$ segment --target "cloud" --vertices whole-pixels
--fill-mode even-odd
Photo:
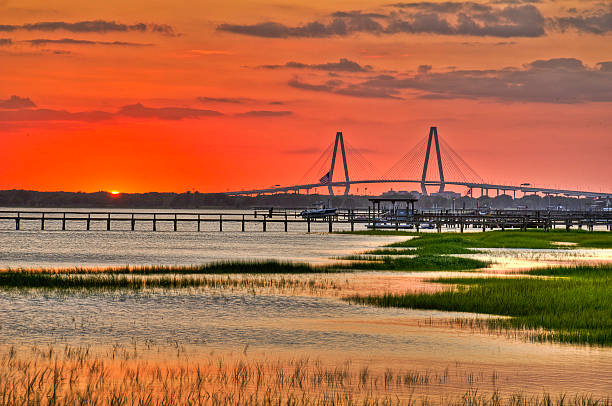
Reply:
[[[422,33],[444,35],[459,35],[484,37],[488,36],[505,38],[512,37],[537,37],[544,36],[546,21],[538,9],[534,5],[509,6],[502,8],[497,8],[477,3],[454,3],[411,3],[410,5],[418,4],[417,11],[409,13],[391,22],[386,29],[386,33]],[[456,19],[452,19],[452,15],[456,15]]]
[[[312,84],[300,81],[297,77],[288,82],[288,85],[294,88],[311,91],[324,92],[347,96],[363,98],[376,98],[399,99],[398,92],[397,90],[388,88],[379,88],[368,86],[363,86],[360,84],[344,84],[344,81],[334,80],[328,81],[322,84]]]
[[[147,107],[140,103],[123,106],[117,112],[97,111],[98,110],[74,112],[63,110],[32,108],[37,106],[28,98],[13,96],[8,99],[0,101],[0,122],[8,123],[15,122],[49,122],[60,121],[93,122],[108,120],[120,117],[125,117],[166,120],[173,121],[187,119],[198,119],[210,117],[221,117],[226,115],[218,111],[181,107]],[[255,110],[233,115],[237,117],[266,118],[291,116],[294,112],[288,111]]]
[[[241,117],[259,117],[263,118],[268,117],[266,118],[275,117],[282,117],[289,116],[293,114],[291,111],[279,111],[257,110],[253,110],[255,111],[250,111],[242,113],[237,114],[236,116]]]
[[[224,31],[232,33],[259,37],[270,38],[308,37],[315,38],[329,37],[335,35],[346,35],[346,27],[341,19],[335,19],[339,24],[332,23],[327,26],[318,22],[312,22],[303,26],[293,27],[289,27],[283,24],[275,22],[265,22],[249,25],[222,24],[217,27],[217,31]]]
[[[294,78],[288,82],[288,85],[295,88],[305,90],[313,91],[330,92],[334,92],[334,86],[329,84],[311,84],[303,82],[296,78]]]
[[[4,100],[0,99],[0,109],[21,109],[37,107],[35,106],[37,105],[28,98],[24,98],[14,95],[9,98]]]
[[[5,122],[9,122],[22,121],[26,122],[39,121],[71,121],[94,122],[110,119],[113,114],[102,111],[69,112],[64,110],[40,109],[23,109],[21,110],[0,110],[0,121]]]
[[[580,71],[585,69],[585,67],[581,60],[574,58],[553,58],[555,59],[543,60],[536,60],[527,65],[536,69],[564,69],[569,70]]]
[[[512,37],[539,37],[545,35],[546,20],[537,8],[531,4],[509,5],[502,7],[472,2],[417,2],[413,3],[396,3],[389,6],[397,9],[387,14],[375,13],[363,13],[359,11],[344,12],[340,11],[331,14],[329,21],[313,21],[300,26],[293,27],[277,22],[264,22],[251,25],[222,24],[217,27],[217,31],[267,38],[323,38],[337,36],[341,37],[361,33],[368,33],[378,35],[390,35],[403,33],[414,34],[458,35],[485,37],[486,36],[507,38]]]
[[[355,62],[345,58],[341,58],[338,62],[332,62],[320,64],[308,64],[297,62],[288,62],[282,65],[262,65],[257,68],[270,69],[279,69],[283,68],[298,69],[306,69],[336,72],[368,72],[373,68],[368,65],[363,66]]]
[[[310,155],[318,153],[322,153],[320,149],[315,147],[306,147],[304,148],[288,149],[283,152],[289,154],[306,155]]]
[[[423,1],[419,2],[402,2],[390,4],[389,6],[401,9],[408,9],[441,13],[456,13],[463,10],[470,9],[475,9],[478,11],[487,11],[492,9],[490,6],[473,2],[457,2],[449,1],[438,3],[436,2]]]
[[[152,44],[135,43],[131,42],[115,41],[99,41],[83,40],[68,38],[64,38],[62,39],[38,39],[28,40],[22,41],[29,43],[33,46],[44,46],[50,44],[77,45],[98,45],[117,46],[138,47],[147,46],[151,46]]]
[[[602,61],[592,67],[585,65],[581,60],[574,58],[554,58],[543,60],[536,60],[519,67],[508,67],[500,69],[434,71],[430,65],[420,65],[414,74],[388,74],[373,76],[365,80],[341,80],[335,79],[320,83],[305,82],[296,77],[287,83],[290,87],[302,90],[365,98],[402,99],[411,96],[421,99],[436,100],[459,99],[492,100],[502,102],[567,103],[612,102],[612,61]]]
[[[206,117],[216,117],[224,115],[217,111],[178,107],[166,107],[158,108],[146,107],[139,103],[138,104],[128,105],[123,107],[118,111],[118,115],[140,118],[156,118],[162,120],[175,120],[190,119]]]
[[[546,60],[537,60],[525,65],[521,68],[513,67],[496,70],[461,70],[437,73],[418,74],[413,76],[399,77],[384,75],[356,84],[362,88],[400,92],[406,90],[423,92],[420,98],[491,99],[501,101],[561,103],[612,102],[612,70],[607,71],[607,63],[599,64],[599,69],[587,67],[579,60],[572,58],[557,58]]]
[[[607,61],[605,62],[601,62],[597,63],[597,66],[599,66],[600,70],[604,72],[612,72],[612,61]]]
[[[162,120],[171,120],[194,119],[223,116],[223,114],[217,111],[178,107],[164,107],[158,108],[146,107],[139,103],[122,107],[116,112],[94,111],[71,112],[64,110],[42,109],[31,109],[36,106],[30,99],[13,96],[6,100],[0,100],[0,121],[6,122],[21,121],[73,121],[92,122],[112,119],[121,116],[140,118],[154,118]]]
[[[13,43],[12,39],[8,38],[0,38],[0,46],[7,46],[12,44]]]
[[[607,9],[600,9],[588,11],[582,15],[563,17],[556,17],[551,20],[553,25],[562,32],[569,30],[575,30],[582,33],[601,34],[612,32],[612,4],[610,4]]]
[[[426,74],[432,70],[432,66],[430,65],[420,65],[418,68],[418,73],[422,74]]]
[[[490,3],[493,4],[514,4],[512,5],[521,4],[526,4],[541,3],[541,0],[491,0]]]
[[[58,21],[50,22],[41,22],[18,25],[0,25],[0,32],[10,32],[19,30],[32,31],[44,31],[48,32],[61,30],[76,33],[97,33],[120,32],[128,32],[132,31],[141,32],[150,32],[173,36],[175,32],[172,26],[165,24],[148,24],[142,23],[130,24],[118,23],[114,21],[96,20],[89,21],[69,22]]]
[[[220,103],[237,104],[241,104],[251,100],[252,99],[242,98],[236,98],[214,97],[206,97],[200,96],[202,97],[197,97],[197,100],[204,103]]]

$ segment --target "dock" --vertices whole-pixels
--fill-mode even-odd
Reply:
[[[335,215],[322,218],[302,218],[300,209],[251,210],[238,213],[228,212],[144,211],[20,210],[0,209],[0,223],[4,230],[19,230],[104,231],[226,231],[228,227],[233,231],[288,231],[313,231],[313,226],[319,231],[333,232],[341,230],[352,231],[358,228],[402,230],[419,232],[426,229],[463,231],[468,228],[485,230],[528,229],[583,229],[594,232],[595,228],[612,231],[612,212],[602,211],[555,211],[533,210],[493,210],[489,212],[480,212],[476,210],[433,210],[419,211],[403,217],[393,217],[371,208],[367,210],[338,209]]]

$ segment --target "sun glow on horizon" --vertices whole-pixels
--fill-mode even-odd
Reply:
[[[110,190],[110,194],[116,196],[120,194],[122,192],[120,192],[116,190],[112,190],[111,192]]]

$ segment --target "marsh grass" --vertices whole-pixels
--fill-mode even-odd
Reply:
[[[488,266],[488,262],[475,259],[443,255],[416,255],[412,257],[408,257],[404,255],[393,256],[389,255],[369,255],[367,254],[347,257],[343,258],[355,261],[350,264],[350,268],[364,270],[395,271],[445,271],[472,270]]]
[[[492,382],[494,387],[499,377],[493,370],[492,374],[454,372],[461,384],[467,388],[464,392],[436,392],[447,385],[452,377],[448,368],[438,373],[430,370],[393,369],[375,370],[368,366],[354,367],[350,361],[338,364],[327,364],[306,358],[279,360],[242,358],[226,361],[221,357],[213,357],[195,362],[184,361],[179,364],[166,362],[148,362],[137,359],[114,360],[115,348],[112,357],[93,355],[88,347],[65,347],[63,351],[51,347],[41,350],[33,348],[25,358],[12,347],[0,356],[0,405],[116,405],[137,405],[286,406],[373,406],[450,404],[460,406],[510,405],[515,406],[586,405],[611,406],[611,399],[597,398],[591,395],[557,396],[546,394],[535,396],[511,393],[503,395],[497,388],[487,391],[478,391],[477,385]]]
[[[420,270],[465,270],[485,267],[488,263],[474,259],[426,254],[419,250],[414,250],[420,254],[414,258],[386,255],[360,255],[341,258],[351,260],[322,265],[293,262],[267,261],[229,261],[191,266],[168,266],[110,267],[101,269],[80,267],[56,269],[11,269],[0,272],[0,288],[36,288],[72,290],[76,289],[91,290],[128,289],[136,290],[145,289],[179,289],[204,287],[211,288],[274,288],[278,289],[299,288],[307,288],[311,290],[321,290],[327,287],[338,289],[335,284],[327,282],[322,283],[314,280],[307,282],[285,278],[271,278],[258,280],[239,278],[230,278],[224,279],[201,276],[230,275],[300,275],[351,272],[357,270],[413,271]]]
[[[99,273],[77,274],[47,273],[22,271],[0,273],[0,287],[7,289],[34,289],[75,290],[104,290],[127,289],[132,290],[155,289],[176,289],[199,288],[231,290],[243,290],[254,293],[258,290],[265,289],[283,292],[292,292],[301,291],[312,292],[340,289],[340,285],[334,281],[322,278],[297,279],[290,276],[282,276],[274,278],[261,275],[210,276],[192,275],[154,275],[150,277],[140,274],[127,275]]]
[[[579,230],[568,231],[562,230],[552,230],[548,231],[540,230],[518,231],[512,230],[510,231],[497,231],[466,233],[420,233],[417,238],[390,244],[389,247],[414,247],[434,250],[439,249],[448,253],[465,253],[460,251],[470,248],[513,248],[536,249],[571,249],[574,247],[564,247],[554,244],[559,242],[576,243],[575,247],[588,248],[612,248],[612,232],[591,232]],[[452,248],[457,251],[452,252]]]
[[[507,328],[532,330],[530,337],[537,341],[565,342],[607,346],[612,346],[612,264],[599,266],[583,266],[563,267],[532,270],[529,274],[539,276],[553,276],[553,278],[527,278],[523,277],[511,278],[439,278],[430,280],[434,282],[454,285],[452,289],[434,293],[400,294],[390,294],[366,296],[354,296],[348,299],[353,302],[386,307],[414,308],[465,312],[509,316],[509,318],[496,318],[485,321],[491,329]]]
[[[166,266],[162,265],[148,266],[128,266],[97,268],[78,267],[68,268],[43,268],[34,270],[24,269],[8,269],[7,272],[26,272],[48,274],[120,274],[147,275],[170,274],[299,274],[337,272],[338,268],[332,265],[313,265],[306,263],[283,261],[268,260],[266,261],[222,261],[199,265],[181,266]]]
[[[374,250],[366,251],[365,254],[374,255],[438,255],[461,254],[472,254],[479,253],[478,250],[471,248],[467,248],[459,244],[455,244],[448,242],[441,241],[434,244],[429,244],[417,245],[413,247],[397,248],[383,248]],[[393,245],[393,247],[402,247],[397,245]]]

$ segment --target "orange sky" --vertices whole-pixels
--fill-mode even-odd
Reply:
[[[524,182],[555,187],[612,191],[612,6],[600,1],[522,0],[463,2],[387,2],[370,0],[338,1],[237,0],[129,1],[82,2],[74,0],[0,0],[0,162],[0,189],[22,189],[84,191],[115,190],[129,192],[198,190],[212,192],[298,183],[340,129],[348,142],[384,173],[427,134],[430,125],[438,125],[439,133],[487,182],[516,184]]]

